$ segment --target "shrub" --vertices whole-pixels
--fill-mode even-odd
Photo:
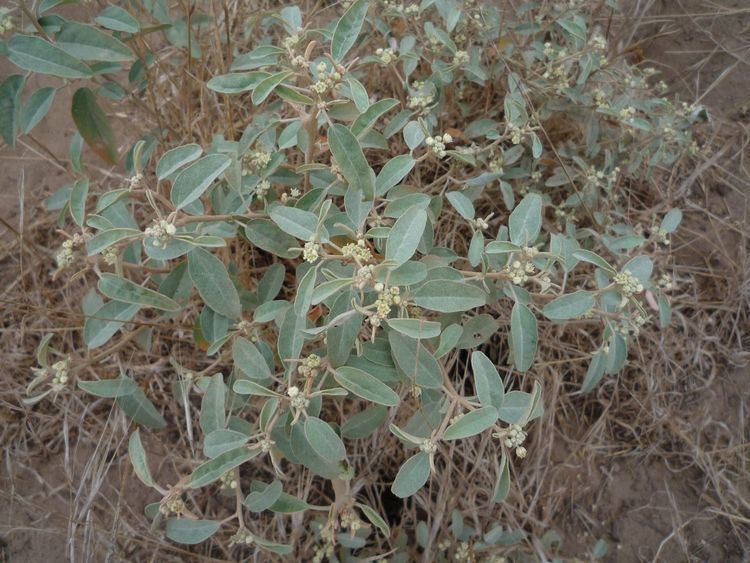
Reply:
[[[71,181],[46,201],[66,233],[54,275],[86,280],[92,286],[81,304],[86,319],[80,343],[89,356],[58,347],[52,334],[41,341],[28,404],[80,391],[109,399],[135,423],[128,447],[135,474],[162,497],[145,509],[154,529],[183,545],[211,541],[239,557],[250,548],[319,559],[382,556],[406,561],[415,548],[405,538],[413,535],[426,553],[452,548],[457,557],[488,556],[523,538],[523,531],[497,526],[483,531],[465,525],[459,510],[453,511],[452,540],[422,521],[410,527],[384,512],[390,494],[415,501],[425,515],[436,510],[432,487],[475,477],[484,489],[474,503],[508,503],[512,469],[523,471],[532,423],[545,409],[539,365],[586,361],[589,365],[581,393],[622,369],[644,323],[669,324],[667,245],[682,216],[666,199],[652,225],[630,224],[628,209],[639,206],[638,187],[659,180],[663,171],[696,149],[690,127],[705,111],[657,96],[653,70],[629,65],[596,22],[615,2],[543,2],[505,9],[493,2],[426,0],[420,3],[357,0],[344,6],[287,6],[278,11],[198,2],[187,14],[158,1],[108,6],[85,24],[49,11],[62,2],[42,1],[31,26],[20,29],[20,14],[6,12],[2,26],[13,31],[3,48],[8,60],[25,71],[55,76],[74,89],[71,114],[78,130],[71,144]],[[0,88],[0,131],[8,144],[31,131],[53,104],[59,87],[42,87],[23,100],[25,74],[9,76]],[[182,452],[176,482],[155,479],[140,435],[143,428]],[[139,138],[124,156],[104,110],[117,105],[136,108]],[[128,375],[127,358],[136,347],[166,355],[172,368],[138,380]],[[549,340],[583,332],[591,345],[586,349],[565,348],[564,360],[541,355],[540,325]],[[85,158],[126,166],[129,180],[113,187]],[[118,357],[123,371],[92,380],[84,367],[112,365]],[[482,480],[492,472],[494,488]]]

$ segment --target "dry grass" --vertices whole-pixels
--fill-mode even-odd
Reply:
[[[532,374],[513,383],[528,390],[534,378],[544,384],[545,415],[532,426],[528,460],[514,466],[512,496],[499,507],[488,502],[497,464],[497,449],[490,436],[453,445],[438,457],[438,471],[425,492],[405,504],[389,494],[386,486],[398,469],[400,447],[387,430],[352,444],[351,459],[358,473],[353,487],[398,530],[411,530],[418,520],[427,520],[432,546],[445,536],[453,508],[461,506],[467,523],[483,529],[495,523],[530,533],[518,550],[546,559],[540,539],[551,528],[565,536],[564,554],[585,557],[597,537],[627,543],[638,538],[613,538],[611,522],[601,520],[619,516],[606,510],[614,466],[643,467],[656,461],[669,477],[695,490],[690,511],[670,496],[672,530],[650,551],[655,560],[669,553],[691,557],[700,552],[690,535],[706,517],[717,524],[725,558],[746,557],[750,530],[749,449],[747,372],[730,373],[746,364],[750,318],[750,262],[744,198],[748,192],[747,149],[750,136],[742,124],[717,121],[701,132],[705,149],[695,160],[684,160],[649,183],[627,187],[628,222],[645,225],[674,205],[684,208],[685,219],[670,248],[655,256],[656,269],[674,275],[673,322],[668,330],[643,329],[625,372],[607,379],[590,395],[578,394],[588,361],[578,350],[592,350],[600,340],[600,328],[584,321],[561,327],[540,321],[540,359]],[[32,541],[57,541],[71,560],[204,560],[237,556],[218,542],[188,551],[151,535],[142,507],[157,500],[131,476],[124,443],[129,432],[127,420],[107,402],[72,392],[30,408],[21,405],[38,341],[47,332],[56,332],[56,346],[74,352],[79,377],[114,377],[122,367],[149,389],[148,396],[163,409],[173,431],[149,437],[146,444],[153,461],[158,459],[157,480],[170,483],[190,469],[196,446],[185,426],[184,411],[173,400],[169,384],[176,376],[166,360],[171,353],[183,364],[200,371],[209,365],[203,353],[193,353],[190,314],[154,331],[153,347],[145,352],[128,341],[92,357],[82,344],[80,302],[87,288],[84,277],[50,280],[48,265],[58,244],[52,215],[40,211],[41,194],[36,194],[22,221],[0,254],[3,279],[0,344],[6,365],[0,382],[4,486],[1,495],[10,511],[1,528],[9,543],[33,529]],[[229,136],[247,126],[248,112],[205,90],[206,69],[228,67],[219,37],[209,39],[211,60],[187,61],[178,83],[153,77],[155,85],[137,106],[169,130],[171,142],[208,142],[219,126],[214,117],[219,115]],[[621,46],[648,45],[649,37],[671,33],[677,19],[652,15],[654,1],[635,3],[628,21],[601,21],[623,30]],[[288,543],[303,537],[302,516],[265,516],[252,523],[256,532]],[[322,481],[291,469],[286,486],[315,505],[331,502],[332,493]],[[484,349],[501,366],[505,361],[508,310],[494,311],[502,327]],[[465,235],[458,225],[446,220],[435,238],[460,252]],[[250,283],[265,265],[261,257],[245,251],[240,274]],[[466,374],[466,356],[457,353],[446,366],[456,381]],[[235,20],[243,3],[231,2],[225,12],[215,3],[217,21]],[[494,212],[496,223],[507,220],[500,207],[488,203],[477,215]],[[195,505],[213,511],[217,502],[195,491]],[[713,42],[741,64],[742,51],[723,47],[722,39],[711,35]],[[271,476],[271,469],[254,467],[253,479]],[[315,547],[309,541],[297,551],[305,560]],[[160,64],[167,64],[170,48],[160,51]],[[724,74],[700,91],[714,91]],[[736,17],[742,10],[716,14],[720,17]],[[218,359],[219,368],[231,363],[225,354]],[[419,178],[426,185],[437,178]]]

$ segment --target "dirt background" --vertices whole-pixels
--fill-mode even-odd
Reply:
[[[587,559],[596,540],[603,539],[610,545],[606,561],[748,561],[748,549],[732,539],[726,524],[717,523],[717,507],[698,470],[673,471],[673,460],[648,455],[647,451],[612,456],[611,462],[592,473],[568,451],[561,451],[551,477],[564,497],[566,489],[576,487],[578,502],[565,506],[558,519],[565,554]],[[92,552],[82,553],[66,540],[76,528],[95,539],[103,535],[87,506],[93,502],[85,485],[92,485],[116,515],[132,510],[119,500],[124,497],[133,508],[155,500],[131,476],[108,473],[108,465],[93,467],[88,462],[95,457],[91,445],[79,445],[74,437],[62,452],[50,455],[41,444],[30,467],[11,464],[9,451],[4,454],[0,470],[0,562],[63,561],[73,552],[80,559],[107,560],[120,536],[128,533],[117,516],[104,533],[111,540],[111,546],[80,540]],[[710,127],[736,133],[738,140],[747,137],[750,112],[750,3],[746,0],[652,0],[648,15],[633,32],[632,43],[637,45],[633,55],[663,72],[668,84],[687,102],[704,102],[713,118]],[[33,138],[22,138],[15,152],[4,146],[0,151],[3,173],[0,179],[0,243],[16,260],[2,265],[4,270],[27,268],[51,270],[55,249],[37,247],[31,250],[41,258],[35,263],[22,263],[18,246],[30,224],[50,219],[39,203],[64,183],[64,165],[53,165],[42,155],[49,152],[62,162],[67,158],[73,122],[65,110],[73,89],[59,91],[55,108],[34,131]],[[696,428],[710,426],[719,448],[727,428],[743,427],[742,435],[747,436],[750,370],[729,370],[714,378],[691,408]],[[727,146],[723,162],[732,181],[710,187],[706,203],[722,221],[748,224],[746,198],[750,188],[744,156],[750,156],[746,145]],[[0,423],[24,415],[20,406],[4,402],[0,407]],[[124,149],[130,142],[126,116],[115,116]],[[700,249],[686,249],[680,258],[701,262]],[[99,443],[95,447],[113,451],[118,444]],[[5,64],[0,65],[0,78],[13,71]],[[750,494],[750,485],[746,479],[739,493]],[[5,297],[11,286],[1,288]]]

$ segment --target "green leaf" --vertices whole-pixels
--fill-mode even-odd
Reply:
[[[209,80],[206,85],[210,89],[223,94],[238,94],[252,90],[258,86],[263,80],[269,76],[269,73],[261,71],[252,71],[250,72],[242,72],[225,74],[216,76]]]
[[[329,127],[328,134],[329,147],[342,174],[352,188],[361,190],[368,201],[373,199],[375,192],[375,176],[364,155],[358,140],[346,126],[339,124],[334,124]]]
[[[669,210],[662,220],[660,227],[662,229],[668,233],[671,233],[675,231],[681,223],[683,215],[681,209],[674,208]]]
[[[204,441],[203,448],[204,454],[208,457],[213,459],[226,452],[240,447],[244,445],[249,441],[250,437],[244,433],[229,429],[220,428],[206,434]]]
[[[425,140],[425,134],[421,125],[415,121],[411,121],[404,127],[403,132],[404,139],[409,149],[413,151],[416,148]]]
[[[521,247],[515,244],[509,242],[501,241],[493,241],[486,245],[485,253],[490,254],[505,254],[519,252],[523,249]]]
[[[261,491],[253,491],[246,497],[243,504],[250,510],[254,512],[261,512],[272,507],[279,499],[283,492],[282,482],[276,479]]]
[[[471,364],[474,377],[474,384],[477,396],[480,402],[484,406],[492,406],[499,410],[503,404],[504,396],[504,387],[503,382],[496,368],[489,358],[482,351],[474,351],[471,356]]]
[[[243,374],[252,379],[264,379],[271,377],[272,373],[262,354],[252,342],[242,337],[237,337],[233,342],[232,352],[235,368],[239,369]]]
[[[77,58],[70,55],[61,49],[40,38],[22,35],[14,35],[8,43],[8,59],[20,68],[34,72],[53,75],[61,78],[74,79],[91,77],[93,73],[90,68]]]
[[[129,439],[128,448],[129,457],[137,477],[148,487],[154,487],[155,483],[151,474],[148,464],[146,453],[140,437],[139,429],[136,429],[131,435]]]
[[[338,21],[334,30],[331,46],[331,53],[335,62],[341,62],[343,58],[353,46],[357,39],[361,30],[369,5],[368,0],[356,0],[346,11]]]
[[[396,318],[387,320],[389,327],[409,337],[417,339],[427,339],[436,337],[440,335],[441,329],[440,323],[421,319],[404,319]]]
[[[387,523],[378,513],[378,512],[369,506],[361,503],[355,503],[360,509],[368,520],[381,531],[386,538],[390,537],[390,528]]]
[[[318,224],[318,218],[314,213],[302,209],[280,205],[275,205],[270,208],[269,214],[270,218],[285,232],[299,239],[306,241],[313,239],[316,233]]]
[[[142,235],[141,231],[135,229],[123,228],[115,228],[98,233],[87,241],[87,255],[92,256],[97,254],[119,242],[131,238],[138,237]]]
[[[118,301],[156,308],[161,310],[174,312],[180,310],[181,306],[176,302],[170,298],[155,291],[139,285],[129,280],[110,273],[102,273],[101,278],[98,283],[98,289],[106,296]]]
[[[315,283],[318,271],[318,267],[310,267],[299,282],[294,302],[294,313],[299,316],[304,316],[309,309],[312,300],[313,292],[315,288]]]
[[[71,112],[73,120],[81,136],[89,147],[99,156],[110,164],[115,164],[118,157],[114,135],[106,115],[97,102],[94,93],[88,88],[84,87],[78,89],[73,96]]]
[[[195,520],[184,518],[169,518],[166,523],[166,536],[170,539],[178,543],[188,545],[193,545],[201,543],[213,535],[220,527],[220,522],[208,520]]]
[[[10,75],[0,86],[0,135],[11,148],[15,147],[16,136],[19,128],[19,117],[21,102],[21,97],[25,80],[24,76],[18,75]]]
[[[380,117],[399,104],[398,101],[392,98],[387,98],[378,101],[373,104],[365,111],[356,118],[351,127],[351,133],[358,138],[362,138],[366,132],[370,130]]]
[[[409,154],[399,155],[389,160],[380,171],[376,178],[375,187],[375,192],[378,197],[385,195],[389,190],[400,182],[406,177],[416,164],[416,160]]]
[[[451,280],[434,280],[426,282],[413,293],[413,302],[423,308],[444,313],[463,312],[486,304],[487,294],[479,287],[462,282]]]
[[[288,102],[298,104],[307,105],[311,105],[315,102],[313,99],[284,84],[281,84],[275,87],[275,92],[279,97]]]
[[[541,231],[542,221],[542,198],[537,194],[531,193],[524,197],[522,201],[518,204],[511,214],[508,222],[510,238],[513,243],[523,246],[529,246],[533,244]]]
[[[439,364],[435,358],[421,342],[392,331],[387,334],[391,349],[391,353],[396,364],[407,377],[421,387],[439,389],[442,385],[443,380],[442,371]]]
[[[235,393],[242,395],[247,395],[271,397],[278,397],[279,395],[260,384],[246,379],[240,379],[235,381],[232,388]]]
[[[196,489],[207,485],[217,480],[227,472],[237,467],[258,455],[259,449],[252,450],[244,446],[226,452],[213,459],[202,464],[192,473],[191,478],[190,487]]]
[[[427,481],[430,475],[430,468],[429,455],[425,452],[420,452],[410,458],[401,466],[391,487],[392,493],[400,498],[406,498],[416,493]]]
[[[466,220],[471,221],[475,215],[475,210],[472,201],[463,193],[459,191],[454,191],[446,193],[446,197],[459,214]]]
[[[437,349],[435,352],[435,357],[440,358],[452,350],[459,342],[464,330],[459,324],[451,324],[443,330],[440,336],[440,341]]]
[[[409,260],[414,254],[418,247],[427,223],[427,214],[425,210],[417,206],[413,206],[405,211],[394,224],[389,233],[386,245],[386,260],[394,262],[398,266]]]
[[[113,379],[109,379],[94,381],[78,381],[78,387],[84,391],[93,395],[105,398],[116,398],[120,396],[129,395],[133,393],[137,387],[136,383],[130,378],[123,376]]]
[[[93,349],[103,345],[128,321],[134,317],[140,308],[140,305],[124,303],[117,301],[110,301],[104,305],[89,318],[87,318],[84,324],[84,340],[89,348]]]
[[[661,294],[658,298],[659,320],[659,324],[660,328],[666,328],[671,323],[672,312],[670,304],[668,298]]]
[[[331,426],[327,423],[316,417],[308,416],[304,424],[304,433],[307,440],[314,451],[322,458],[329,461],[338,461],[346,459],[346,450],[343,443]]]
[[[497,503],[503,502],[506,499],[510,489],[510,477],[508,460],[506,454],[503,452],[501,459],[500,466],[493,492],[492,502]]]
[[[159,160],[156,167],[157,180],[161,180],[168,177],[185,165],[199,158],[203,151],[199,144],[193,143],[174,148],[166,152]]]
[[[63,50],[74,57],[84,60],[90,60],[112,62],[121,62],[135,60],[135,55],[126,45],[111,35],[91,26],[68,20],[63,26],[56,39],[56,44]]]
[[[323,282],[314,289],[311,302],[312,305],[316,305],[326,300],[331,296],[352,284],[353,280],[350,278],[346,278],[342,279],[336,279]]]
[[[518,391],[511,391],[504,397],[503,405],[498,411],[499,419],[509,424],[518,424],[522,426],[527,422],[532,412],[533,404],[533,396],[529,393]]]
[[[115,403],[134,421],[147,427],[155,429],[161,429],[166,427],[166,421],[140,388],[136,388],[134,392],[130,394],[120,396],[115,399]]]
[[[483,432],[494,425],[498,418],[498,410],[493,406],[485,406],[465,414],[447,428],[443,436],[443,440],[452,440],[466,438]]]
[[[239,318],[241,314],[241,305],[238,292],[231,280],[223,263],[211,253],[201,248],[195,248],[188,256],[188,271],[191,278],[204,302],[216,312],[231,319]]]
[[[389,410],[383,406],[378,405],[366,409],[352,416],[348,417],[342,426],[341,433],[344,438],[351,439],[359,439],[368,437],[383,425],[388,417]]]
[[[572,252],[573,257],[581,261],[593,264],[612,274],[616,274],[618,272],[609,263],[597,254],[591,251],[580,249]]]
[[[285,233],[274,223],[268,220],[260,219],[255,219],[248,222],[245,228],[245,234],[248,240],[257,247],[281,258],[293,258],[299,255],[300,250],[289,250],[299,246],[297,239]]]
[[[78,226],[83,226],[85,217],[85,207],[88,196],[89,188],[89,180],[85,178],[75,181],[70,198],[70,209],[71,215]]]
[[[643,284],[647,284],[653,271],[653,261],[647,256],[636,256],[628,261],[622,268],[623,271],[628,271]]]
[[[337,369],[334,374],[335,380],[343,387],[354,394],[371,402],[387,406],[396,406],[400,401],[399,395],[386,385],[371,375],[359,369],[347,366],[344,366]]]
[[[598,350],[593,356],[587,370],[584,380],[581,386],[581,393],[585,394],[594,389],[604,375],[607,362],[606,354],[602,350]]]
[[[57,91],[54,87],[45,87],[37,90],[22,107],[19,119],[19,126],[20,130],[23,134],[27,134],[45,117],[52,105]]]
[[[217,373],[211,377],[202,401],[199,421],[202,432],[205,434],[224,428],[226,419],[225,413],[226,387],[221,373]]]
[[[252,94],[252,100],[253,104],[258,105],[262,103],[273,91],[278,86],[285,80],[293,75],[294,71],[283,71],[271,75],[265,78],[259,83],[255,87]]]
[[[360,81],[354,78],[349,78],[347,81],[352,99],[359,112],[365,112],[368,108],[370,104],[369,100],[369,96],[367,91]]]
[[[140,23],[126,10],[117,6],[109,6],[100,12],[94,21],[103,27],[116,31],[133,34],[140,30]]]
[[[551,320],[565,320],[582,316],[593,308],[595,304],[595,299],[592,293],[584,290],[580,290],[573,293],[560,296],[544,306],[542,310],[542,314]]]
[[[522,304],[517,302],[512,309],[511,318],[511,330],[513,357],[514,363],[518,371],[527,371],[532,365],[536,351],[538,338],[537,325],[537,321],[534,315],[529,308]]]
[[[171,191],[171,199],[175,206],[180,209],[199,199],[209,187],[231,164],[231,159],[225,155],[219,154],[210,154],[198,160],[180,172],[175,179]]]

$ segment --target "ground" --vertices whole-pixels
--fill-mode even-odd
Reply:
[[[649,454],[646,438],[641,449],[611,447],[616,454],[592,471],[588,461],[577,456],[571,443],[555,448],[548,479],[560,496],[559,512],[550,516],[550,521],[561,534],[564,554],[586,559],[597,539],[604,539],[609,546],[606,561],[747,561],[749,545],[741,545],[730,526],[748,525],[738,515],[717,519],[722,510],[716,495],[736,494],[750,499],[748,479],[738,481],[734,492],[725,482],[708,480],[705,467],[717,451],[745,450],[748,442],[747,411],[750,402],[749,369],[722,365],[715,374],[706,374],[704,387],[681,403],[683,431],[686,440],[673,458]],[[726,171],[725,182],[692,188],[705,191],[705,201],[719,223],[747,225],[746,199],[750,186],[743,154],[750,156],[745,145],[750,118],[750,11],[747,0],[656,0],[638,23],[625,31],[621,48],[631,48],[631,56],[664,72],[665,79],[685,101],[704,103],[713,119],[706,129],[727,143],[716,165]],[[38,439],[29,467],[12,466],[5,455],[0,473],[0,498],[4,500],[0,513],[0,561],[61,561],[75,549],[65,539],[74,526],[89,532],[99,523],[79,520],[90,500],[82,481],[94,483],[114,514],[130,510],[118,501],[126,491],[129,505],[139,507],[153,500],[131,476],[89,466],[93,447],[66,435],[66,447],[49,451]],[[36,247],[39,263],[21,263],[17,239],[36,222],[49,220],[39,202],[60,186],[66,174],[41,154],[48,152],[65,160],[73,124],[64,107],[69,104],[70,91],[61,91],[56,101],[57,107],[35,130],[34,138],[44,142],[44,147],[24,138],[14,152],[3,146],[0,155],[5,173],[0,180],[0,217],[3,221],[0,243],[7,258],[2,265],[7,272],[29,267],[46,273],[53,259],[53,249]],[[702,265],[717,257],[702,256],[700,247],[676,250],[681,258]],[[4,402],[0,416],[6,421],[24,417],[23,408]],[[691,464],[679,459],[686,444],[699,444],[695,456],[710,456]],[[119,119],[122,147],[128,144],[127,120]],[[95,560],[111,548],[94,543],[89,548],[105,550],[88,556]],[[127,532],[116,518],[110,537]],[[747,359],[738,352],[733,363],[740,364]],[[0,76],[10,71],[8,65],[0,66]],[[24,327],[5,327],[2,332],[17,331]],[[735,252],[729,236],[727,254]],[[709,234],[711,225],[696,226]],[[738,349],[748,342],[728,343]],[[23,354],[22,350],[9,349],[9,354]],[[112,444],[98,444],[96,448],[111,448]],[[626,431],[638,434],[638,427]]]

